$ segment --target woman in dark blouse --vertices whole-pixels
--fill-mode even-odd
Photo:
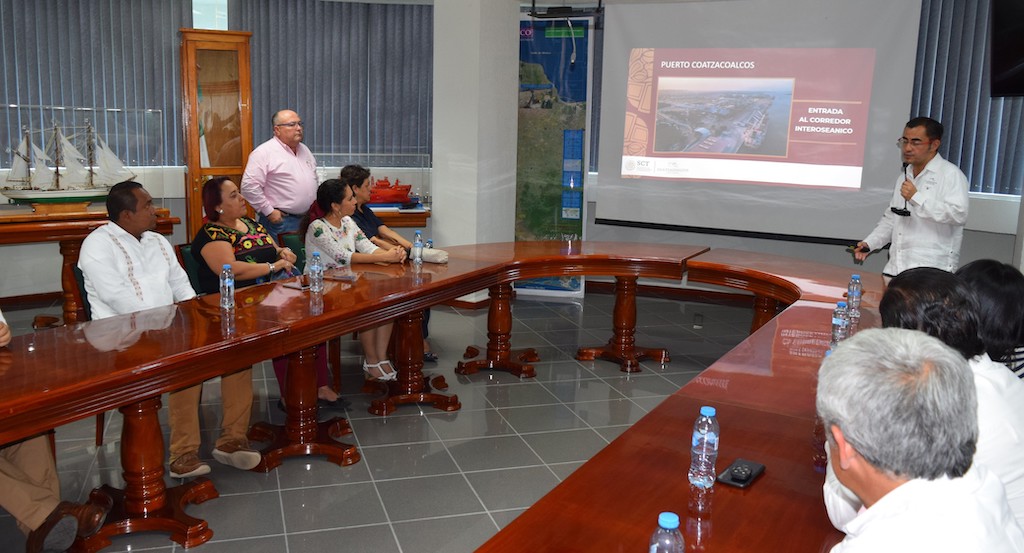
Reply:
[[[204,183],[202,191],[203,205],[208,221],[200,228],[192,242],[191,252],[199,266],[199,285],[201,293],[219,293],[219,275],[223,264],[231,265],[237,288],[270,281],[277,271],[292,272],[297,257],[288,247],[279,247],[262,225],[246,216],[246,203],[236,184],[227,177],[215,177]],[[318,397],[329,405],[340,404],[338,394],[329,386],[326,361],[326,350],[317,355]],[[283,356],[272,360],[282,397],[284,393],[287,367],[287,357]]]

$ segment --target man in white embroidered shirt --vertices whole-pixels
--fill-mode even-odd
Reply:
[[[971,372],[963,356],[937,339],[915,330],[889,328],[864,330],[838,346],[821,364],[817,392],[817,411],[827,431],[830,463],[839,481],[856,495],[866,508],[842,527],[847,537],[832,549],[832,553],[870,552],[875,553],[911,551],[1001,553],[1024,552],[1024,535],[1009,507],[1000,481],[982,466],[972,464],[978,435],[977,398]]]
[[[109,223],[94,230],[83,242],[78,265],[84,274],[85,287],[93,318],[98,319],[129,313],[191,299],[196,295],[170,244],[164,236],[152,231],[156,225],[156,214],[151,195],[138,182],[126,181],[112,186],[106,201]],[[245,470],[255,467],[261,460],[260,454],[249,448],[246,436],[250,418],[253,393],[250,367],[221,378],[223,405],[223,431],[213,451],[214,458],[225,464]],[[210,467],[199,458],[200,435],[199,406],[202,383],[170,394],[168,403],[170,430],[170,475],[178,479],[210,473]]]
[[[968,217],[968,199],[969,185],[966,177],[961,170],[937,153],[944,133],[942,123],[927,117],[917,117],[907,122],[902,137],[896,141],[901,150],[903,166],[890,202],[876,227],[855,249],[855,259],[864,261],[872,250],[877,250],[891,243],[888,262],[883,269],[883,274],[890,278],[907,269],[922,266],[933,267],[952,272],[958,267],[964,226]]]

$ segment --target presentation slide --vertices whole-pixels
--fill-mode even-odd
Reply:
[[[695,2],[608,4],[605,14],[602,67],[601,116],[597,185],[593,187],[596,224],[630,224],[839,244],[854,243],[868,234],[887,209],[902,166],[896,142],[909,118],[929,113],[910,113],[921,6],[920,1],[848,0],[726,0]]]
[[[875,54],[871,49],[670,49],[633,48],[629,60],[622,169],[622,176],[851,188],[860,188]]]

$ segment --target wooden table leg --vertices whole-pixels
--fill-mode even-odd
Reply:
[[[395,411],[397,405],[415,403],[431,403],[435,408],[447,411],[454,411],[462,408],[457,395],[449,396],[431,391],[432,387],[423,374],[423,356],[422,311],[417,311],[397,318],[393,336],[391,359],[398,374],[397,380],[386,383],[375,383],[380,387],[386,388],[385,397],[374,399],[369,409],[369,413],[381,416],[387,415]],[[434,386],[442,389],[447,387],[442,377],[434,378]]]
[[[61,282],[64,301],[63,308],[63,318],[65,325],[86,320],[84,305],[80,305],[77,300],[78,285],[73,272],[73,268],[77,263],[79,259],[82,240],[61,240],[59,244],[59,250],[62,257]]]
[[[635,346],[635,330],[637,317],[636,304],[637,276],[616,277],[615,304],[613,314],[613,335],[604,346],[579,348],[575,359],[588,361],[598,358],[619,363],[622,372],[640,372],[639,360],[652,359],[663,364],[670,361],[668,350],[661,348],[644,348]]]
[[[78,552],[96,552],[110,545],[112,536],[147,531],[159,531],[170,532],[170,538],[185,548],[195,547],[208,541],[214,535],[205,521],[187,515],[183,510],[187,503],[197,504],[218,497],[218,493],[209,478],[201,477],[175,487],[167,488],[164,481],[164,447],[157,413],[161,404],[158,396],[119,409],[124,417],[122,434],[121,457],[125,486],[123,490],[104,485],[91,491],[90,501],[99,504],[111,502],[112,507],[103,526],[98,533],[87,538],[78,538],[71,550]]]
[[[490,369],[503,370],[520,377],[535,377],[534,367],[528,363],[539,361],[539,357],[534,349],[530,348],[512,350],[510,337],[513,322],[511,308],[512,287],[510,283],[494,285],[489,290],[490,302],[488,316],[488,341],[486,359],[460,362],[454,372],[464,375],[473,374],[482,369]],[[468,358],[476,356],[480,348],[469,346],[464,357]]]
[[[757,295],[754,299],[754,315],[751,327],[751,334],[762,326],[775,317],[778,312],[779,302],[771,297]]]
[[[337,417],[318,423],[316,371],[315,365],[318,346],[314,346],[289,354],[285,393],[286,421],[283,426],[260,422],[253,425],[248,432],[248,439],[271,443],[262,450],[263,460],[252,471],[267,472],[280,465],[284,457],[315,455],[326,455],[329,460],[343,466],[360,461],[360,455],[354,445],[339,442],[334,439],[352,432],[347,419]]]

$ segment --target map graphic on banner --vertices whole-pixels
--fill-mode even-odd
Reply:
[[[516,240],[577,240],[582,238],[584,162],[584,132],[587,110],[588,20],[537,21],[521,21],[520,34],[520,71],[519,94],[516,229]],[[582,285],[579,276],[518,281],[515,287],[546,290],[579,291]]]

